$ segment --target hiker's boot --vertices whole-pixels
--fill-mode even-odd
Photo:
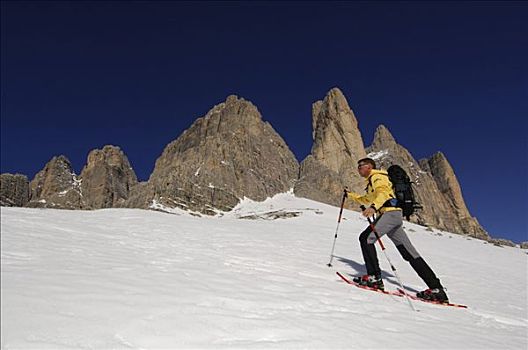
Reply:
[[[435,288],[433,289],[427,289],[423,291],[417,293],[416,296],[421,299],[428,301],[432,301],[444,303],[448,303],[449,301],[444,289],[440,288]]]
[[[360,277],[356,277],[352,280],[356,283],[362,286],[366,286],[370,288],[384,290],[384,285],[381,276],[371,275],[364,275]]]

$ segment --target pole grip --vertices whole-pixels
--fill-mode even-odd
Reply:
[[[378,241],[382,250],[385,250],[385,248],[382,242],[381,238],[378,233],[371,218],[367,217],[368,222]],[[360,207],[363,211],[367,208],[363,205],[362,205]]]
[[[342,202],[341,203],[339,215],[338,219],[338,223],[340,223],[342,216],[342,214],[344,206],[345,201],[347,197],[348,189],[348,187],[345,187],[343,194]]]

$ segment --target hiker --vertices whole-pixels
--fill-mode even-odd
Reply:
[[[417,293],[417,297],[428,300],[448,302],[448,298],[439,279],[413,246],[403,228],[402,209],[398,206],[395,194],[387,172],[383,170],[377,170],[375,161],[370,158],[365,158],[358,161],[358,173],[367,180],[366,194],[362,195],[351,192],[347,192],[347,198],[364,205],[365,210],[361,213],[368,218],[377,216],[373,224],[379,236],[387,235],[391,239],[402,256],[408,262],[427,285],[428,289]],[[371,288],[384,289],[381,273],[374,244],[378,240],[370,225],[359,236],[361,248],[367,271],[366,275],[354,278],[354,282]]]

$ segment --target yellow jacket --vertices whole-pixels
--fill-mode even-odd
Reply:
[[[373,206],[378,211],[382,213],[389,211],[402,210],[397,207],[382,207],[387,200],[395,198],[395,196],[391,182],[386,171],[373,169],[366,181],[366,194],[362,195],[352,192],[348,192],[347,197],[365,206]]]

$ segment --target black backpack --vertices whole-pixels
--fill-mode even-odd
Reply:
[[[423,208],[416,202],[412,187],[412,183],[409,177],[403,168],[397,165],[391,165],[387,170],[389,178],[393,185],[393,189],[397,200],[396,206],[402,209],[404,217],[409,220],[411,215],[415,212],[416,209]]]

